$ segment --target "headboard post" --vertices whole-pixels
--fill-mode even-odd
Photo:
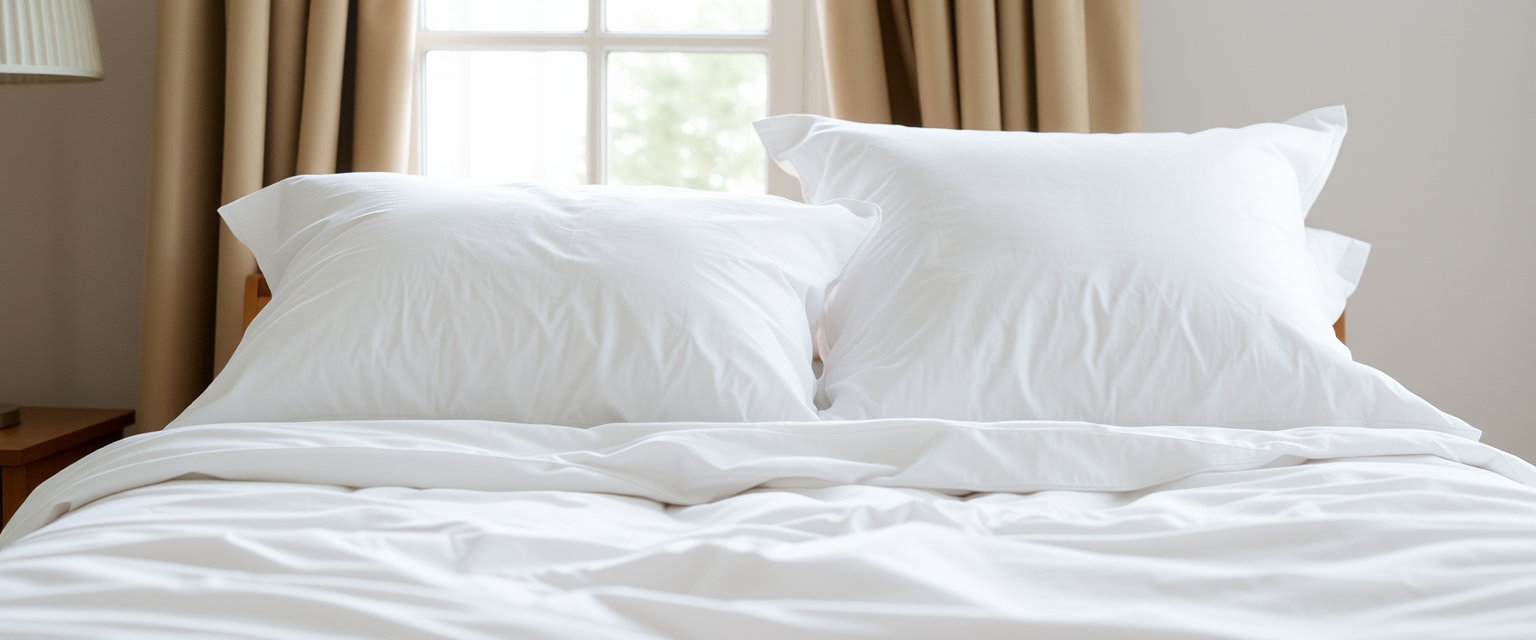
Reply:
[[[244,289],[243,316],[242,332],[249,326],[256,316],[271,300],[271,291],[263,275],[259,272],[251,274],[246,277]]]

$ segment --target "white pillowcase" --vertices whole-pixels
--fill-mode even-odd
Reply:
[[[1354,362],[1330,329],[1333,320],[1317,289],[1321,276],[1306,249],[1305,216],[1325,182],[1346,129],[1343,107],[1316,110],[1287,122],[1196,133],[1090,134],[967,131],[864,124],[806,115],[773,117],[756,124],[771,157],[800,178],[808,203],[851,197],[881,206],[884,222],[852,262],[827,302],[821,332],[823,419],[926,417],[971,420],[1077,420],[1119,425],[1199,425],[1270,429],[1304,426],[1418,427],[1475,436],[1478,431],[1434,408],[1379,371]]]
[[[815,421],[812,337],[826,290],[878,221],[878,209],[864,202],[811,206],[769,196],[741,196],[663,187],[551,189],[524,185],[487,187],[387,173],[292,177],[220,209],[233,232],[256,254],[274,297],[249,328],[233,358],[213,383],[171,426],[226,422],[380,418],[477,419],[579,426],[625,421]]]
[[[1371,247],[1370,243],[1334,232],[1308,227],[1306,231],[1306,249],[1313,262],[1318,275],[1315,286],[1319,306],[1325,316],[1337,320],[1344,312],[1347,300],[1355,291],[1362,276]]]

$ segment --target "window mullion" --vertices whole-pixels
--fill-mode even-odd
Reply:
[[[805,0],[772,0],[770,7],[770,25],[768,49],[768,115],[805,112],[804,87],[801,79],[805,62],[804,49],[804,25],[807,9]],[[797,200],[801,197],[798,181],[769,160],[767,168],[767,193]]]
[[[588,109],[588,179],[591,184],[606,184],[606,123],[604,115],[606,100],[605,55],[601,44],[604,4],[604,0],[589,0],[588,42],[586,47],[588,59],[587,77]]]

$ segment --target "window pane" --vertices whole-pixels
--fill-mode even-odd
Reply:
[[[581,184],[587,182],[586,135],[586,54],[581,52],[483,51],[430,51],[423,67],[424,137],[424,167],[426,175],[461,178],[493,183],[521,181],[555,184]]]
[[[607,0],[606,28],[611,32],[725,32],[729,33],[752,32],[759,33],[769,31],[769,0]]]
[[[681,53],[617,52],[609,54],[609,182],[616,184],[656,184],[745,193],[765,193],[766,157],[750,123],[766,115],[767,92],[766,55],[751,53]]]
[[[427,29],[449,31],[493,31],[516,32],[542,31],[575,32],[587,31],[588,23],[588,0],[424,0],[424,21]]]

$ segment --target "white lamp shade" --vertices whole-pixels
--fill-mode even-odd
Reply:
[[[0,84],[64,83],[100,80],[103,75],[101,61],[90,0],[0,0]]]

